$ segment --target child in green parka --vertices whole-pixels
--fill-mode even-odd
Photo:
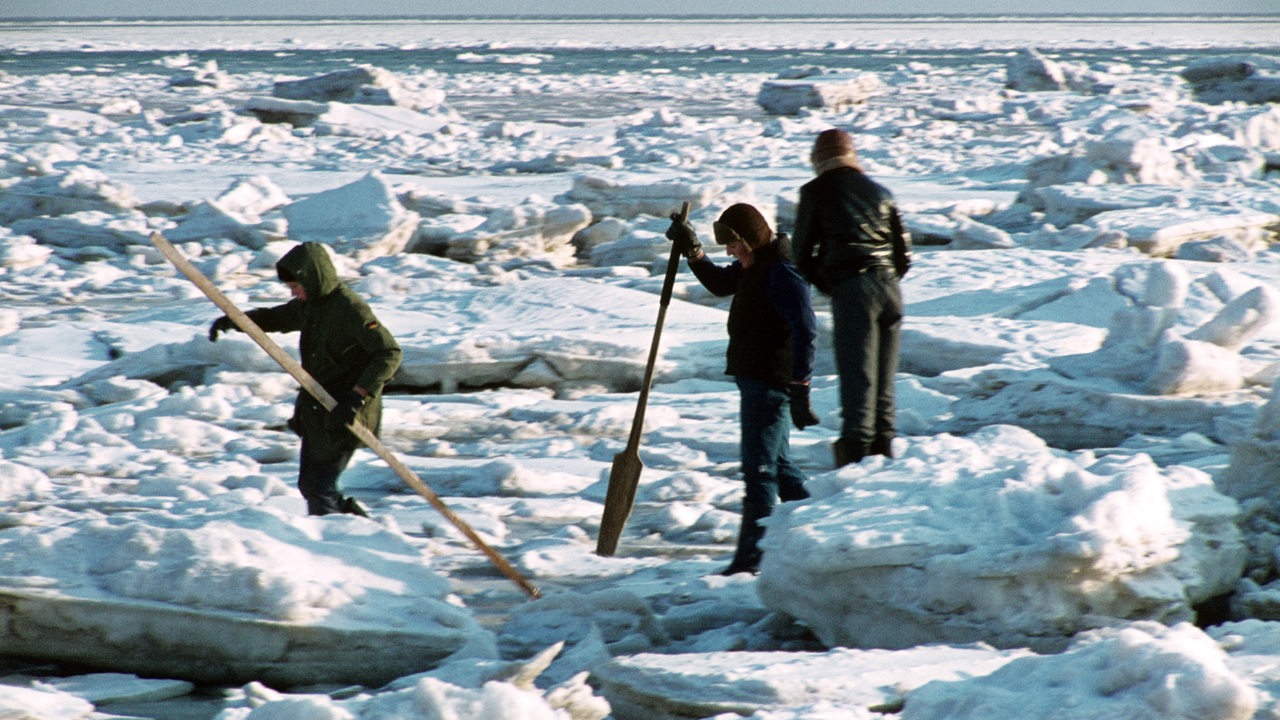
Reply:
[[[245,314],[266,332],[300,332],[299,347],[302,367],[335,398],[336,405],[328,411],[304,389],[298,393],[289,427],[301,438],[298,486],[311,516],[342,512],[367,515],[354,498],[342,496],[337,481],[361,443],[346,427],[356,420],[376,435],[380,429],[383,389],[400,365],[402,351],[390,332],[382,325],[362,298],[341,282],[324,245],[306,241],[290,250],[276,263],[277,275],[289,288],[293,299],[282,305],[251,310]],[[219,333],[237,328],[225,315],[212,322],[209,332],[210,340],[215,342]]]

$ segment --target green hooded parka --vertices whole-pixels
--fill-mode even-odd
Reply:
[[[299,346],[301,366],[336,399],[357,385],[368,391],[368,398],[356,417],[358,421],[376,435],[380,428],[383,388],[400,366],[402,351],[392,335],[378,320],[363,299],[341,282],[324,246],[314,242],[304,242],[289,251],[275,264],[281,280],[301,283],[307,299],[294,299],[282,305],[252,310],[246,314],[266,332],[300,332]],[[344,427],[337,427],[329,418],[327,410],[304,389],[298,395],[290,427],[309,442],[359,446],[359,441]]]

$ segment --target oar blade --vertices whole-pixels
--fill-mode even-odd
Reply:
[[[627,450],[615,455],[611,469],[596,551],[599,556],[608,557],[614,555],[621,534],[630,514],[643,465],[636,450]]]

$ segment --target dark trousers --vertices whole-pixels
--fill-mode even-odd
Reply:
[[[886,448],[895,435],[894,377],[897,370],[901,327],[904,310],[896,272],[890,267],[875,267],[846,279],[832,288],[833,339],[837,369],[839,375],[842,412],[841,441],[858,457],[880,447]]]
[[[349,444],[337,443],[326,437],[311,441],[304,435],[301,445],[298,488],[306,501],[309,515],[324,515],[346,511],[344,499],[338,488],[338,479],[352,458],[355,448]]]
[[[757,544],[765,531],[758,521],[770,515],[778,499],[789,501],[807,498],[809,494],[805,488],[805,475],[791,459],[789,451],[790,414],[788,393],[763,381],[737,377],[737,384],[740,391],[741,461],[745,489],[741,523],[737,548],[731,567],[738,569],[753,569],[759,566],[761,554]]]

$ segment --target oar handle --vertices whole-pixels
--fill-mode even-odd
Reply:
[[[659,309],[646,368],[628,442],[628,450],[638,452],[648,398],[655,370],[666,313],[673,293],[674,280],[679,268],[680,252],[676,244],[672,243],[664,279]],[[682,204],[678,217],[680,222],[686,222],[692,205],[687,201]]]
[[[662,308],[668,305],[672,297],[675,277],[678,270],[680,253],[677,244],[673,243],[669,256],[660,301]],[[677,220],[682,223],[686,222],[692,205],[687,201],[682,204]],[[658,326],[660,331],[661,325],[661,320]]]

